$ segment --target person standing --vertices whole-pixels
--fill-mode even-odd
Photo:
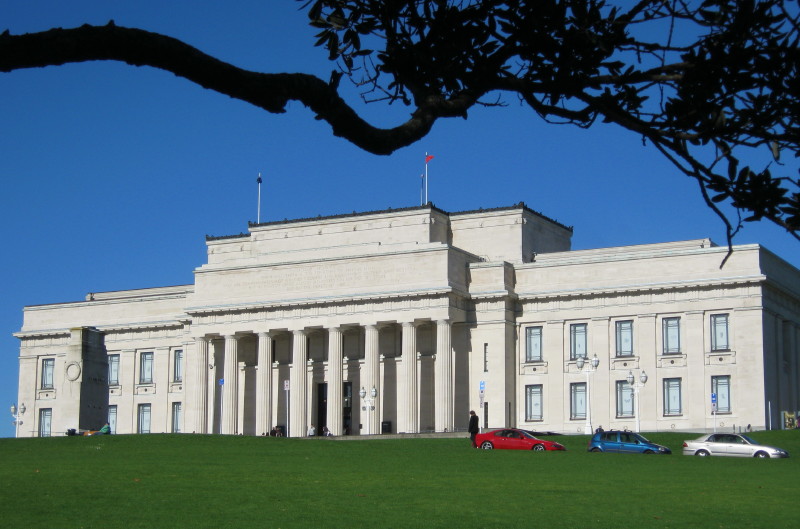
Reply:
[[[470,434],[471,442],[473,448],[477,448],[476,436],[479,432],[479,419],[475,411],[471,409],[468,430]]]
[[[316,435],[316,431],[314,426],[315,425],[311,424],[308,429],[307,434],[308,437],[313,437]]]

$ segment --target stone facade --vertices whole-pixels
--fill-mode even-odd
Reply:
[[[509,208],[448,213],[431,206],[250,225],[247,234],[207,238],[208,262],[196,269],[194,285],[88,294],[85,301],[26,307],[21,332],[19,396],[33,415],[19,435],[61,435],[68,428],[97,429],[108,417],[116,433],[171,432],[264,435],[276,424],[294,437],[305,436],[310,424],[338,435],[465,430],[470,409],[477,410],[484,428],[508,426],[574,433],[597,427],[654,430],[705,430],[715,427],[779,427],[781,410],[800,410],[798,359],[800,328],[800,272],[757,244],[737,246],[721,268],[728,249],[703,240],[571,252],[571,229],[520,204]],[[717,414],[712,414],[711,393],[717,394]]]

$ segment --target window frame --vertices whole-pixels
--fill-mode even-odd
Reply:
[[[40,380],[40,389],[54,389],[54,378],[55,362],[55,358],[43,358],[41,364],[42,368]]]
[[[711,392],[716,393],[717,399],[717,407],[716,414],[728,414],[732,413],[731,392],[731,375],[715,375],[711,377]],[[727,407],[722,409],[721,405],[723,399],[719,396],[723,393],[720,390],[720,381],[725,381],[725,382],[723,386],[725,389],[725,402],[727,402]]]
[[[569,384],[570,398],[570,420],[586,420],[586,400],[587,382],[575,382]],[[581,394],[583,395],[582,410],[579,407]]]
[[[120,354],[108,354],[108,386],[115,386],[119,385],[119,378]]]
[[[107,418],[111,434],[116,434],[117,426],[117,421],[118,409],[117,405],[109,405],[108,408],[108,418]]]
[[[182,402],[173,402],[171,405],[171,433],[181,433],[182,406]]]
[[[529,326],[525,328],[525,362],[539,362],[543,361],[542,344],[542,340],[543,330],[542,326]],[[533,338],[539,338],[535,342]],[[531,347],[533,343],[536,347]]]
[[[543,421],[543,384],[530,384],[525,386],[525,421],[530,422]],[[538,396],[538,407],[539,411],[537,416],[534,411],[536,407],[537,399]]]
[[[662,405],[663,416],[667,417],[683,415],[682,406],[682,378],[678,377],[672,378],[664,378],[662,382],[663,390],[663,407]],[[671,398],[674,391],[677,391],[677,411],[671,407]]]
[[[38,415],[38,430],[37,428],[38,437],[52,437],[52,408],[40,408]]]
[[[616,357],[630,357],[634,356],[633,320],[620,320],[615,322],[615,335],[616,339],[615,350]],[[628,324],[627,335],[629,346],[629,350],[627,351],[623,350],[624,339],[623,332],[625,332],[624,326]]]
[[[711,314],[709,319],[710,329],[710,347],[711,351],[730,351],[730,334],[729,330],[730,320],[728,313]],[[724,337],[725,343],[723,344],[718,343],[717,331],[724,328]]]
[[[152,407],[150,403],[139,403],[137,409],[137,434],[147,434],[151,433],[152,419]]]
[[[662,318],[662,355],[681,354],[681,318],[678,316],[671,316]],[[673,346],[670,340],[670,331],[669,327],[671,322],[675,322],[675,335],[677,343]]]
[[[184,360],[183,349],[176,349],[173,354],[173,360],[172,381],[178,383],[183,382],[184,374]]]
[[[576,360],[579,356],[588,359],[588,323],[575,323],[570,325],[570,360]],[[583,355],[578,354],[578,349],[581,342],[583,347]],[[582,333],[577,332],[582,328]]]
[[[634,388],[625,380],[618,380],[616,383],[616,418],[631,418],[635,417],[635,395]],[[628,413],[626,413],[625,404],[625,400],[626,394],[630,399],[630,409]]]
[[[139,384],[153,384],[154,382],[153,370],[154,366],[154,353],[150,351],[140,353],[139,372]]]

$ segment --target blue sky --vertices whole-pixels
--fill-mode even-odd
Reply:
[[[390,156],[370,155],[331,135],[329,127],[296,102],[278,116],[204,89],[162,71],[110,63],[89,63],[0,74],[0,229],[4,250],[0,268],[0,403],[9,406],[17,400],[18,340],[11,335],[22,327],[22,306],[80,300],[89,292],[193,283],[193,270],[205,261],[205,236],[243,233],[257,215],[256,176],[263,173],[261,221],[268,221],[419,205],[424,152],[435,155],[429,166],[429,199],[446,212],[504,206],[521,202],[575,229],[572,248],[583,249],[710,237],[724,244],[724,226],[703,204],[695,183],[678,172],[652,148],[644,147],[638,137],[604,124],[590,130],[548,125],[509,97],[505,108],[475,109],[468,118],[439,122],[427,138]],[[324,50],[313,47],[314,33],[294,0],[194,1],[0,0],[0,33],[7,28],[12,34],[109,22],[167,34],[240,67],[267,72],[306,72],[328,78],[332,67]],[[735,243],[759,243],[800,267],[800,245],[777,227],[765,223],[748,225]],[[408,108],[360,104],[355,90],[348,97],[374,124],[395,125],[408,115]],[[0,438],[14,435],[10,413],[0,423]]]

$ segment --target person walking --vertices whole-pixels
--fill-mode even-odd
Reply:
[[[475,411],[471,409],[468,430],[473,448],[478,448],[476,440],[476,436],[479,432],[479,419]]]

